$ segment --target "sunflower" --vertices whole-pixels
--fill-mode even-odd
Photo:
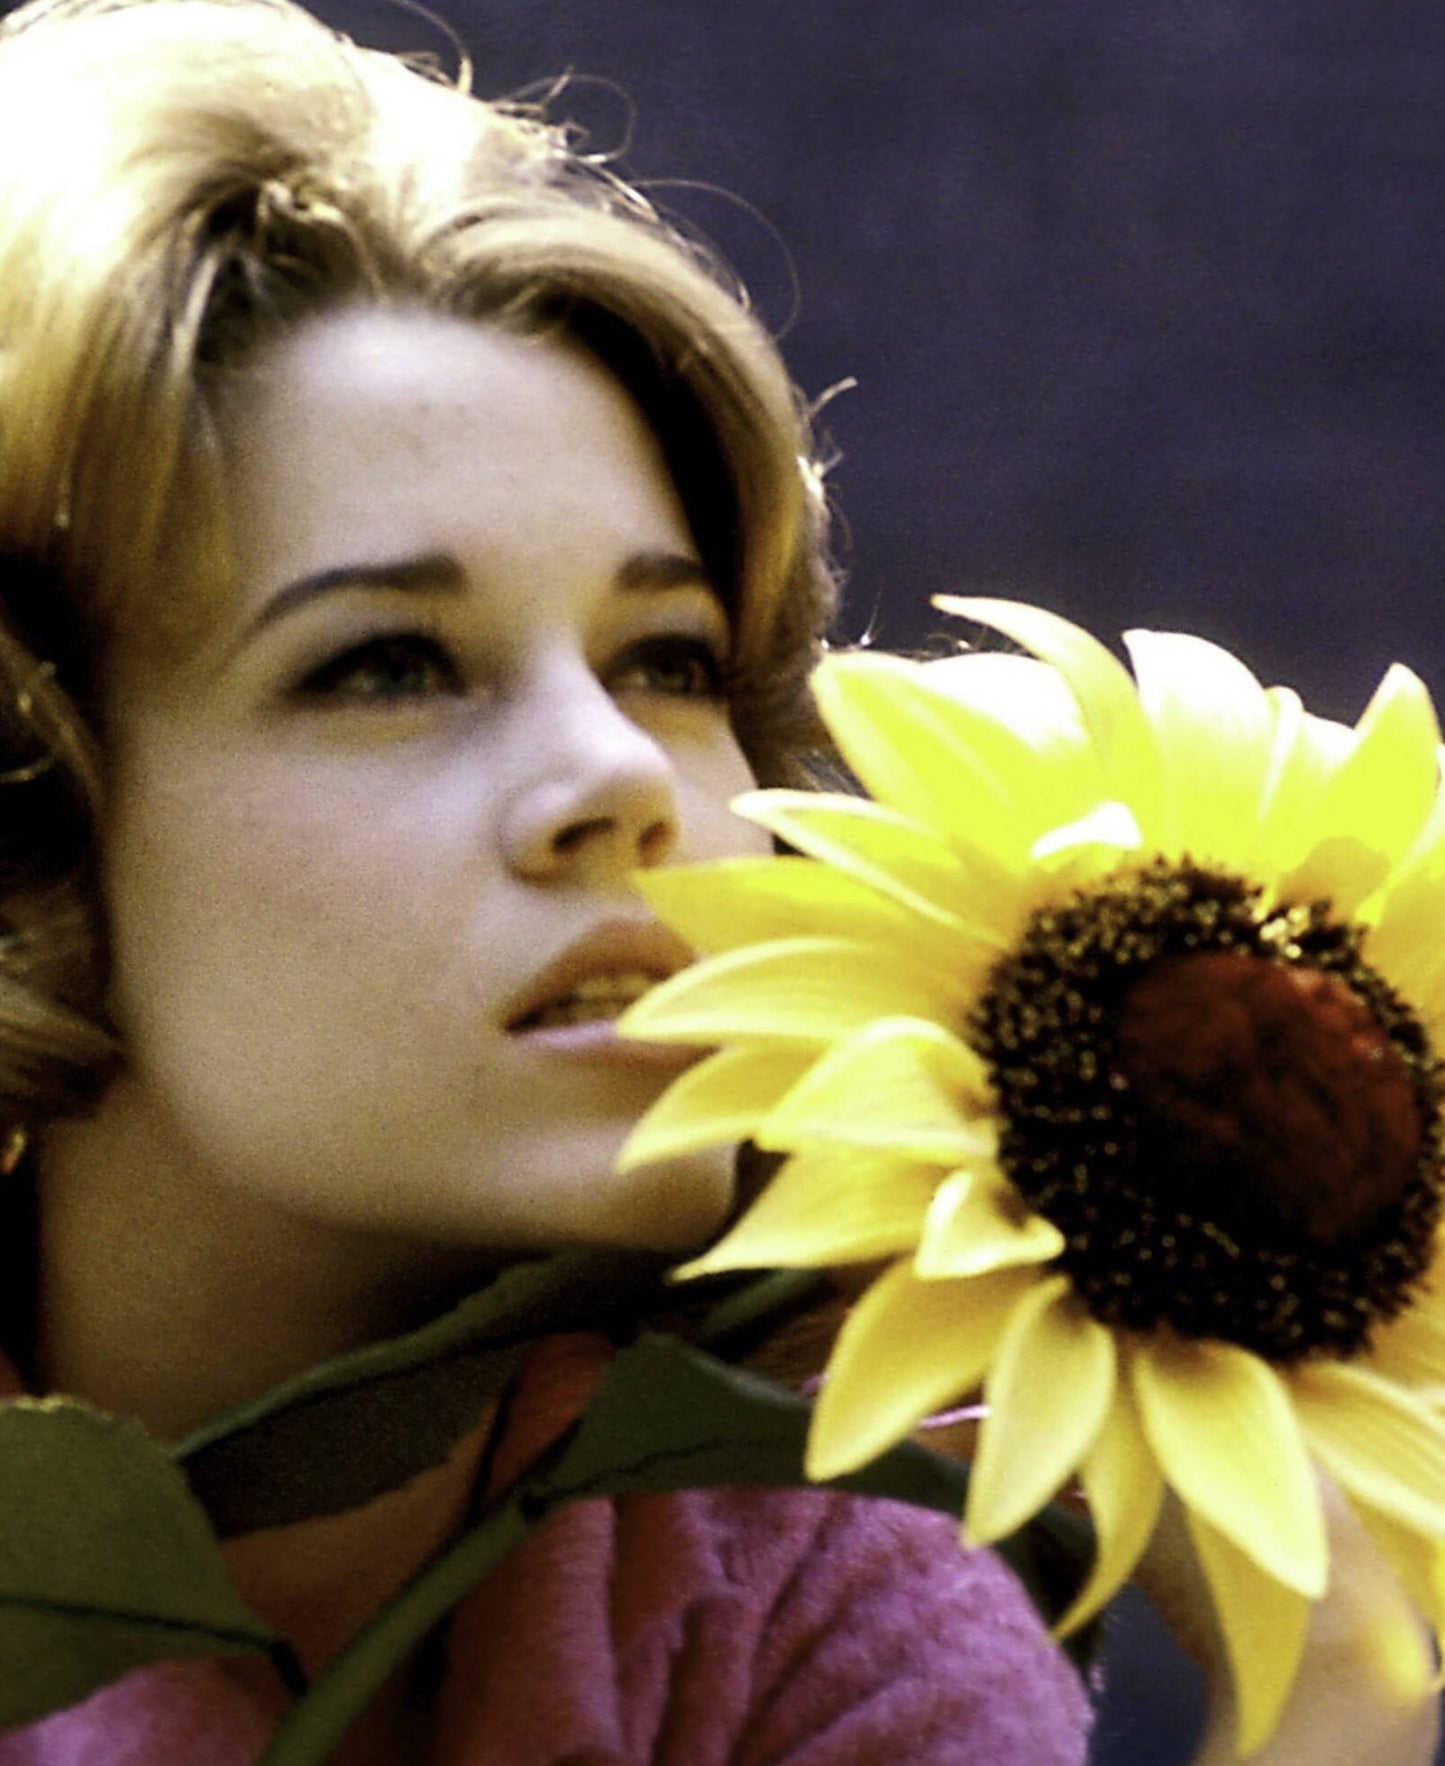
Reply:
[[[1434,1049],[1445,1019],[1445,824],[1436,717],[1420,680],[1393,666],[1354,728],[1311,716],[1288,689],[1266,689],[1229,652],[1183,633],[1129,633],[1132,674],[1104,645],[1058,616],[1016,602],[946,599],[940,605],[1005,635],[1030,654],[968,652],[928,663],[869,653],[830,656],[814,678],[821,712],[868,797],[763,790],[735,806],[792,849],[790,855],[665,870],[639,880],[655,910],[707,956],[629,1010],[626,1033],[715,1049],[676,1081],[634,1131],[625,1165],[745,1137],[787,1159],[729,1234],[680,1275],[759,1267],[882,1264],[837,1337],[810,1431],[807,1474],[822,1480],[853,1471],[982,1383],[986,1406],[963,1524],[969,1543],[1003,1538],[1076,1477],[1089,1498],[1099,1543],[1091,1575],[1060,1630],[1080,1625],[1110,1599],[1137,1563],[1173,1490],[1216,1605],[1236,1682],[1240,1752],[1254,1751],[1277,1725],[1329,1567],[1320,1472],[1342,1489],[1438,1636],[1445,1627],[1445,1300],[1440,1279],[1442,1069]]]

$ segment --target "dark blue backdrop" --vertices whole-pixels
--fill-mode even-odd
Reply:
[[[1410,660],[1439,691],[1445,676],[1439,609],[1445,537],[1445,127],[1445,8],[1406,0],[1371,8],[1350,0],[820,0],[435,0],[468,41],[484,93],[508,92],[570,69],[586,77],[567,99],[606,147],[631,134],[626,163],[643,178],[680,181],[665,198],[722,244],[745,271],[810,394],[856,376],[825,420],[842,458],[834,480],[851,529],[849,627],[912,643],[932,628],[929,594],[980,586],[1043,599],[1109,633],[1130,623],[1179,624],[1235,646],[1267,677],[1295,683],[1317,709],[1352,717],[1391,658]],[[1164,1766],[1187,1757],[1186,1718],[1145,1715],[1149,1699],[1174,1700],[1183,1671],[1163,1664],[1132,1606],[1098,1758]],[[331,0],[327,14],[372,39],[412,48],[438,37],[380,0]]]

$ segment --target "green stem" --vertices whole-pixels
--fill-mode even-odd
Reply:
[[[429,1563],[323,1672],[276,1732],[256,1766],[316,1766],[327,1759],[410,1650],[468,1593],[481,1582],[522,1542],[539,1516],[514,1496]]]
[[[712,1307],[692,1334],[692,1339],[697,1346],[716,1354],[724,1354],[729,1341],[768,1322],[802,1309],[804,1305],[830,1289],[827,1280],[815,1269],[784,1269],[756,1278]]]

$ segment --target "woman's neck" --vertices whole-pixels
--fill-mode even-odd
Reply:
[[[464,1278],[456,1255],[295,1217],[217,1183],[178,1155],[169,1137],[134,1106],[123,1076],[108,1091],[94,1117],[51,1127],[38,1150],[38,1278],[35,1374],[41,1389],[65,1391],[113,1412],[136,1416],[160,1439],[176,1439],[205,1420],[327,1357],[409,1327]]]

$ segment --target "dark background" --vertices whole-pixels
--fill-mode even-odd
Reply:
[[[623,162],[738,262],[809,395],[854,376],[824,420],[841,457],[833,482],[851,532],[849,626],[900,644],[931,630],[930,594],[981,587],[1039,598],[1109,634],[1133,623],[1178,624],[1237,647],[1265,678],[1296,684],[1316,710],[1353,717],[1390,659],[1408,660],[1440,689],[1445,661],[1437,614],[1445,543],[1445,325],[1439,300],[1445,266],[1445,7],[1398,0],[893,0],[432,0],[471,48],[479,91],[494,96],[573,71],[561,109],[583,117],[598,148],[627,144]],[[387,0],[323,0],[325,14],[375,42],[446,49],[441,32]]]
[[[742,270],[810,396],[853,376],[824,419],[840,459],[832,480],[849,525],[847,633],[912,644],[939,627],[929,595],[981,587],[1040,599],[1108,634],[1130,624],[1180,625],[1236,647],[1264,677],[1297,685],[1316,710],[1353,718],[1390,659],[1409,660],[1438,691],[1445,679],[1440,603],[1445,531],[1445,227],[1445,7],[1398,0],[929,0],[434,0],[469,45],[483,94],[511,93],[570,70],[579,77],[561,103],[665,201],[720,244]],[[1132,1597],[1117,1627],[1114,1680],[1096,1757],[1124,1766],[1168,1766],[1189,1756],[1187,1676],[1159,1647]],[[438,31],[381,0],[328,0],[325,15],[374,42],[446,49]]]

